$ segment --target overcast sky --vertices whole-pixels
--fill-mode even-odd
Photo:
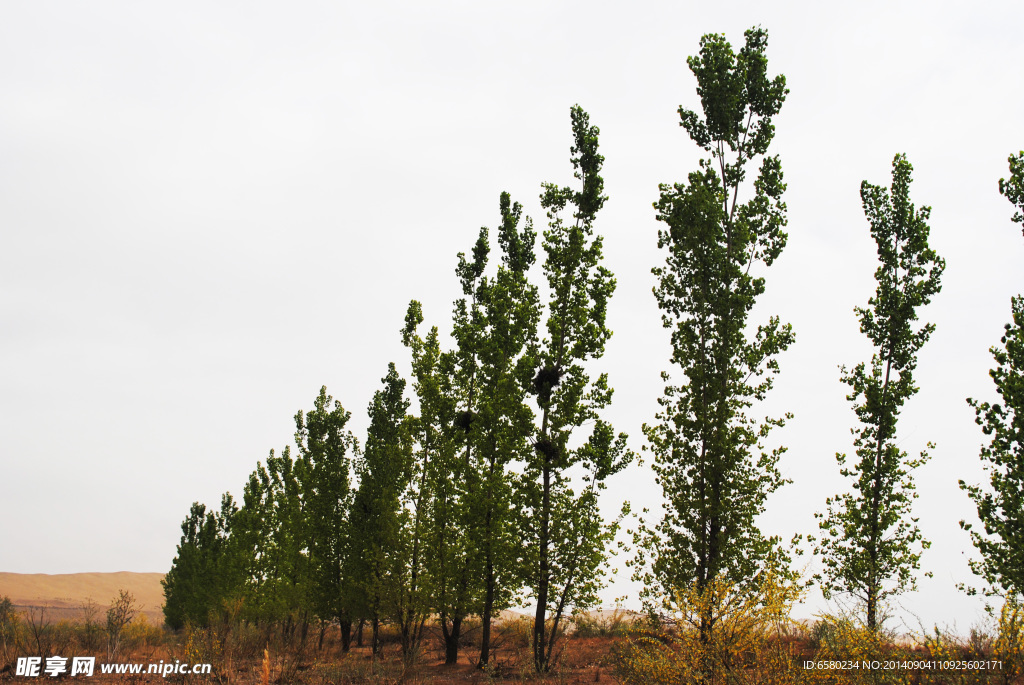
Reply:
[[[1009,296],[1024,291],[1024,240],[996,186],[1010,153],[1024,148],[1024,69],[1020,39],[1024,5],[1012,1],[968,7],[962,3],[519,3],[5,2],[0,14],[0,571],[32,573],[168,570],[191,502],[217,503],[223,491],[240,492],[256,461],[291,442],[296,410],[310,408],[322,384],[353,413],[352,430],[365,435],[366,406],[391,360],[408,374],[408,355],[398,335],[409,299],[422,300],[427,322],[449,332],[457,252],[470,250],[479,227],[498,225],[498,195],[506,189],[543,228],[538,196],[542,181],[571,182],[569,108],[578,102],[600,129],[608,201],[597,222],[618,287],[608,310],[613,336],[602,363],[616,392],[609,418],[641,449],[641,423],[652,420],[671,348],[653,297],[651,267],[660,263],[653,208],[659,183],[683,181],[701,155],[678,124],[677,106],[700,109],[686,61],[706,32],[723,32],[738,50],[752,24],[768,29],[769,73],[784,73],[791,92],[777,119],[775,143],[788,184],[789,245],[771,269],[754,321],[776,314],[794,325],[797,341],[780,359],[782,373],[761,415],[796,414],[772,439],[789,447],[780,467],[794,482],[771,499],[762,527],[771,534],[813,533],[826,496],[844,489],[833,454],[852,450],[853,415],[837,367],[869,360],[871,351],[852,311],[874,292],[875,247],[860,205],[859,182],[889,185],[892,156],[904,151],[915,168],[912,200],[933,207],[931,245],[948,261],[941,294],[919,314],[938,328],[919,356],[918,395],[907,406],[898,428],[902,448],[913,454],[934,441],[933,459],[917,472],[919,527],[933,543],[921,562],[934,576],[901,600],[904,621],[971,626],[982,604],[959,593],[973,549],[957,522],[974,514],[956,480],[982,481],[978,452],[983,437],[964,398],[993,398],[990,352],[1010,317]],[[646,465],[619,475],[605,497],[608,512],[658,496]],[[636,604],[637,587],[624,581],[605,592]],[[803,615],[828,608],[813,592]]]

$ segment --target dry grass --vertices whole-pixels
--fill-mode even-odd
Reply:
[[[412,663],[402,659],[396,631],[386,625],[383,630],[384,653],[372,659],[368,645],[342,653],[337,626],[327,629],[321,645],[318,626],[311,625],[305,640],[281,635],[280,626],[261,626],[237,622],[206,629],[188,629],[175,633],[143,614],[125,626],[118,663],[213,663],[211,676],[100,675],[98,665],[107,661],[106,607],[119,587],[91,603],[74,604],[74,598],[104,591],[103,576],[124,576],[159,586],[159,574],[75,574],[71,576],[21,576],[20,590],[61,605],[30,604],[10,607],[0,619],[0,682],[22,682],[13,673],[17,656],[96,656],[97,670],[90,682],[153,683],[157,682],[282,685],[351,685],[489,683],[695,683],[695,637],[678,624],[662,630],[637,616],[618,610],[575,615],[553,672],[540,676],[532,672],[531,618],[508,611],[495,626],[492,664],[486,669],[477,668],[480,631],[472,619],[467,621],[458,664],[445,666],[440,630],[430,630],[420,653]],[[908,640],[891,635],[872,636],[846,617],[824,617],[815,623],[789,621],[782,606],[759,615],[774,602],[738,607],[727,651],[735,652],[733,667],[723,672],[722,683],[841,684],[871,683],[965,685],[1024,685],[1024,610],[1007,606],[999,620],[962,638],[933,630]],[[806,661],[893,659],[907,660],[1003,660],[1003,671],[812,671],[803,668]],[[0,574],[0,603],[15,574]]]

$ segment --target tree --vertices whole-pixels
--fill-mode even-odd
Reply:
[[[896,425],[900,409],[918,390],[913,378],[918,352],[934,330],[934,324],[925,324],[915,329],[918,308],[927,304],[940,290],[945,263],[928,245],[930,207],[915,208],[909,197],[912,167],[903,154],[894,157],[891,190],[862,182],[861,198],[881,264],[876,271],[877,290],[866,308],[856,308],[861,330],[877,348],[869,365],[862,362],[850,371],[843,366],[841,380],[852,389],[848,397],[862,426],[852,430],[858,461],[848,467],[845,453],[835,455],[844,477],[854,478],[854,491],[827,499],[828,513],[817,515],[823,535],[818,549],[823,555],[824,573],[822,587],[827,599],[834,591],[852,595],[866,605],[867,627],[874,632],[880,625],[879,608],[886,598],[917,586],[913,572],[919,570],[921,551],[928,547],[911,515],[911,502],[917,497],[911,472],[927,460],[927,450],[912,460],[897,446]]]
[[[976,422],[992,440],[980,450],[991,487],[987,489],[960,481],[960,486],[974,502],[985,534],[972,529],[972,525],[961,521],[961,527],[969,531],[973,543],[982,556],[982,560],[972,560],[970,564],[973,572],[985,580],[990,587],[989,593],[998,592],[1019,601],[1024,594],[1024,295],[1011,298],[1012,323],[1005,325],[1005,332],[1000,341],[1004,348],[994,347],[990,349],[998,367],[989,372],[1002,401],[994,403],[967,400],[976,412]],[[1017,210],[1012,220],[1024,226],[1024,150],[1018,156],[1009,156],[1010,180],[1000,179],[999,192],[1012,202]]]
[[[447,414],[433,396],[420,406],[422,415],[406,417],[407,437],[411,450],[406,484],[401,493],[399,507],[403,524],[399,531],[399,543],[392,552],[394,581],[393,614],[399,629],[402,653],[408,663],[415,659],[422,641],[426,622],[431,612],[431,587],[428,563],[429,532],[434,480],[430,478],[433,462],[447,447],[444,434],[438,425],[441,419],[438,413]],[[431,394],[436,388],[423,388],[424,383],[431,385],[436,382],[435,368],[440,350],[436,328],[419,349],[410,341],[414,348],[413,370],[416,377],[414,390]],[[408,337],[403,327],[403,342]]]
[[[451,391],[450,355],[442,354],[437,326],[432,327],[425,340],[415,332],[423,320],[422,305],[413,299],[408,308],[401,338],[412,354],[413,388],[418,400],[419,414],[412,423],[416,450],[416,472],[412,485],[411,499],[414,513],[412,557],[410,567],[409,597],[406,626],[414,613],[432,608],[437,614],[445,645],[446,663],[456,663],[462,621],[466,614],[465,594],[459,592],[459,569],[465,571],[467,536],[460,516],[458,488],[465,478],[460,461],[456,458],[453,431],[455,404]],[[424,621],[420,620],[417,641],[421,635]]]
[[[464,295],[455,304],[452,327],[457,349],[441,355],[434,328],[426,342],[413,334],[423,317],[418,301],[411,302],[402,339],[412,349],[424,430],[428,427],[440,449],[434,449],[434,459],[442,468],[433,479],[435,520],[433,558],[440,624],[446,643],[446,662],[455,662],[462,617],[474,610],[482,616],[480,665],[489,663],[493,614],[508,606],[522,584],[518,571],[518,544],[512,507],[513,484],[506,467],[528,456],[534,416],[527,403],[534,362],[530,354],[535,347],[538,312],[537,288],[529,283],[527,273],[535,260],[533,249],[535,234],[527,217],[521,230],[522,208],[503,192],[498,203],[502,220],[497,234],[503,257],[495,275],[485,276],[490,249],[488,228],[481,228],[470,260],[461,252],[456,270]]]
[[[304,414],[301,410],[295,416],[295,441],[299,456],[297,473],[305,511],[305,547],[308,551],[313,609],[322,620],[338,620],[343,651],[348,651],[350,644],[353,598],[350,584],[344,574],[349,552],[350,534],[348,518],[352,503],[350,455],[358,455],[358,444],[351,432],[343,430],[352,415],[330,397],[322,386],[312,411]]]
[[[767,77],[766,31],[754,27],[745,32],[746,43],[737,55],[722,34],[707,34],[700,41],[700,54],[687,60],[697,80],[704,116],[680,106],[681,124],[696,144],[711,155],[683,183],[661,184],[656,218],[666,226],[658,232],[658,248],[667,250],[665,265],[651,270],[658,280],[654,292],[665,328],[671,329],[672,360],[683,380],[677,386],[664,371],[665,387],[656,423],[642,427],[655,457],[654,470],[665,497],[663,518],[652,528],[643,523],[635,539],[639,547],[635,578],[646,583],[649,599],[661,598],[663,608],[676,610],[675,600],[684,593],[700,598],[696,620],[702,645],[710,643],[723,608],[706,597],[722,584],[742,592],[756,586],[769,570],[788,578],[788,556],[775,537],[765,537],[756,525],[756,517],[764,511],[767,497],[785,483],[777,465],[784,448],[767,451],[762,442],[772,428],[781,427],[791,415],[760,422],[747,414],[754,401],[764,400],[779,369],[776,357],[794,342],[792,328],[774,316],[751,332],[748,317],[758,297],[765,292],[765,278],[756,275],[776,260],[787,242],[783,174],[778,156],[765,156],[774,134],[773,120],[788,93],[784,76]],[[738,201],[750,165],[756,157],[763,157],[747,202]]]
[[[468,370],[459,360],[472,362],[472,356],[441,351],[437,327],[432,327],[425,341],[415,332],[423,320],[422,305],[413,299],[409,306],[402,334],[404,344],[411,349],[415,392],[419,401],[419,415],[413,425],[422,461],[420,496],[425,499],[417,507],[417,524],[422,526],[423,564],[433,594],[432,603],[445,645],[445,662],[453,665],[457,660],[463,619],[478,609],[478,593],[472,577],[473,541],[469,531],[473,521],[467,507],[468,459],[459,454],[459,444],[465,441],[465,427],[471,424],[472,410],[458,410],[459,402],[472,403],[472,374],[476,366],[471,363]],[[463,300],[456,308],[456,322],[468,320],[468,311]],[[456,325],[455,338],[460,339],[460,328]],[[460,254],[461,265],[465,263],[464,255]]]
[[[534,416],[528,405],[530,381],[532,377],[539,311],[537,288],[529,283],[527,273],[534,262],[535,234],[528,216],[521,230],[522,209],[519,203],[512,203],[508,193],[502,193],[499,202],[501,221],[498,231],[498,242],[502,249],[501,262],[494,277],[480,277],[477,294],[480,305],[476,322],[476,355],[479,398],[465,437],[474,447],[471,451],[472,486],[467,491],[467,502],[473,524],[471,533],[477,541],[483,592],[482,625],[480,664],[490,663],[492,617],[507,606],[522,585],[517,562],[521,545],[513,509],[513,483],[507,470],[510,463],[526,461],[531,451],[530,441]]]
[[[598,152],[598,127],[589,125],[589,115],[578,106],[571,108],[572,134],[571,160],[580,189],[544,183],[541,201],[549,221],[543,243],[546,256],[543,268],[550,292],[545,337],[533,356],[536,364],[531,384],[540,410],[539,423],[533,430],[533,451],[529,454],[519,488],[524,555],[524,576],[537,605],[533,629],[534,664],[538,672],[549,670],[560,624],[567,608],[594,605],[601,567],[608,555],[607,547],[619,524],[604,525],[597,507],[597,494],[607,478],[625,467],[633,455],[625,448],[626,435],[618,434],[599,415],[613,397],[606,373],[592,380],[584,362],[600,358],[612,333],[606,324],[607,305],[616,285],[611,272],[601,265],[603,238],[593,232],[594,219],[606,200],[600,171],[604,158]],[[587,423],[593,425],[590,437],[578,447],[569,446],[574,430]],[[581,493],[574,492],[571,469],[585,473]],[[565,222],[561,213],[571,205],[573,219]]]
[[[391,616],[395,607],[403,575],[402,564],[407,555],[403,547],[403,529],[406,525],[407,512],[402,508],[402,495],[412,476],[412,448],[408,413],[409,401],[404,398],[405,381],[399,376],[392,362],[383,381],[384,388],[375,392],[368,409],[370,421],[363,455],[355,467],[361,481],[354,497],[351,515],[352,544],[350,561],[351,579],[358,593],[357,615],[370,621],[372,632],[372,652],[375,656],[380,650],[379,629],[381,620]]]
[[[238,508],[229,494],[224,495],[219,515],[196,502],[182,527],[183,535],[178,555],[164,581],[166,622],[177,629],[187,621],[206,625],[217,612],[262,622],[268,631],[278,625],[287,639],[293,637],[296,627],[301,629],[300,639],[305,640],[311,616],[340,621],[344,650],[349,644],[353,590],[344,574],[349,548],[348,515],[351,503],[349,452],[358,454],[358,443],[344,428],[351,415],[327,394],[322,387],[311,412],[295,415],[297,460],[287,446],[278,457],[272,449],[265,465],[260,462],[245,485],[242,508]]]
[[[121,589],[117,598],[112,601],[106,614],[107,624],[107,657],[110,661],[118,656],[121,642],[122,631],[135,617],[138,612],[134,596],[128,591]]]
[[[220,511],[207,511],[206,506],[197,502],[192,504],[189,515],[181,524],[182,536],[170,569],[161,581],[165,596],[164,613],[166,622],[172,629],[180,629],[187,621],[199,625],[208,625],[212,614],[221,610],[226,599],[240,591],[243,579],[233,561],[228,545],[229,536],[238,510],[230,494],[224,493]]]
[[[453,326],[454,350],[441,354],[433,329],[426,345],[414,332],[423,319],[420,304],[414,301],[410,304],[402,341],[412,348],[424,429],[436,420],[436,429],[430,431],[443,449],[436,450],[431,467],[426,472],[433,491],[432,522],[428,552],[435,593],[435,606],[446,647],[446,663],[456,663],[463,619],[473,613],[481,614],[483,627],[481,655],[485,657],[489,649],[489,630],[493,604],[485,601],[486,584],[481,536],[489,527],[481,508],[486,509],[486,488],[481,476],[479,447],[481,430],[480,409],[490,390],[483,386],[480,354],[487,343],[487,318],[485,309],[488,289],[485,273],[489,254],[488,229],[480,229],[469,261],[464,253],[458,253],[457,273],[464,295],[454,303]]]
[[[278,455],[271,449],[265,465],[259,462],[244,488],[243,505],[236,516],[230,546],[238,551],[245,578],[244,614],[247,619],[262,623],[267,631],[280,627],[284,639],[293,639],[296,627],[301,628],[300,639],[305,639],[313,607],[311,571],[307,541],[309,536],[307,516],[300,477],[304,467],[292,457],[290,446],[286,446]]]

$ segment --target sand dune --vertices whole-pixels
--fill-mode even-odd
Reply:
[[[44,574],[23,574],[0,572],[0,597],[7,596],[19,610],[43,606],[53,608],[56,618],[75,618],[78,609],[92,601],[99,607],[98,619],[104,620],[105,610],[123,588],[134,596],[139,610],[145,613],[151,622],[162,623],[163,589],[160,582],[164,574],[124,572],[110,573]]]

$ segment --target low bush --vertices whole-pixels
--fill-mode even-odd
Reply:
[[[801,675],[786,635],[791,607],[800,595],[799,586],[767,572],[753,591],[741,592],[736,586],[722,582],[712,582],[702,589],[691,587],[677,593],[674,618],[663,620],[663,628],[647,631],[621,645],[614,656],[615,671],[621,681],[629,685],[668,683],[683,685],[796,683]],[[701,634],[701,617],[714,616],[713,626]]]

